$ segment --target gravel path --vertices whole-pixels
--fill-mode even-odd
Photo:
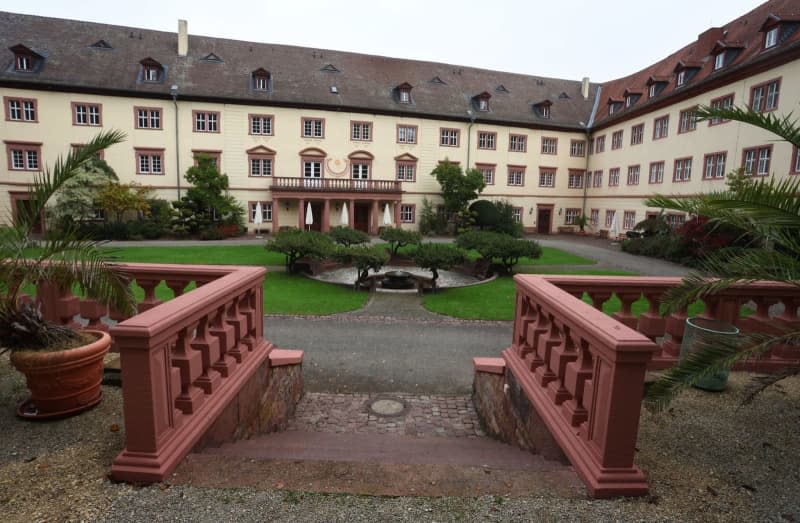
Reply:
[[[61,521],[93,521],[126,522],[157,521],[215,522],[228,521],[356,522],[379,521],[701,521],[800,521],[800,437],[800,378],[788,380],[759,397],[752,406],[741,407],[737,404],[748,375],[733,373],[730,390],[719,395],[690,390],[679,398],[670,412],[655,416],[642,414],[637,460],[648,476],[652,492],[648,498],[614,500],[560,499],[541,491],[522,498],[490,496],[471,498],[379,497],[316,494],[293,491],[241,489],[208,489],[160,484],[142,488],[108,482],[105,476],[114,456],[122,449],[124,440],[119,389],[104,386],[105,400],[95,409],[75,418],[42,424],[17,420],[12,407],[25,396],[23,378],[9,367],[7,355],[0,357],[0,510],[4,522]]]

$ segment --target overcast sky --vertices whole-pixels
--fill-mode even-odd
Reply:
[[[80,1],[50,0],[23,3],[0,0],[0,9],[52,17],[76,19],[176,32],[179,17],[188,20],[189,33],[245,40],[349,51],[431,61],[576,80],[588,75],[592,81],[600,82],[631,74],[695,40],[698,34],[709,27],[726,23],[761,4],[752,0],[673,0],[667,3],[644,0],[472,0],[452,1],[420,0],[316,0],[312,1],[178,0],[84,0]]]

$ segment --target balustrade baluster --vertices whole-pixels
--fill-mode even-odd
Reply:
[[[236,359],[238,363],[241,363],[247,355],[247,348],[242,342],[245,333],[244,328],[244,322],[238,313],[238,305],[239,297],[234,297],[231,302],[227,305],[226,310],[225,323],[233,327],[233,334],[235,342],[232,348],[227,352]]]
[[[591,391],[591,379],[594,365],[588,341],[581,339],[577,350],[578,356],[576,360],[571,362],[566,365],[564,376],[564,386],[572,397],[562,404],[562,414],[568,423],[573,427],[578,427],[588,419],[588,412],[584,405],[586,391]]]
[[[544,387],[557,378],[550,366],[551,362],[551,356],[554,348],[563,342],[561,331],[557,322],[553,316],[548,317],[549,328],[546,334],[541,334],[536,344],[536,352],[543,363],[534,370],[534,375],[537,379],[539,386]]]
[[[212,394],[221,382],[222,378],[220,372],[214,369],[214,365],[220,361],[220,339],[210,335],[208,331],[209,317],[205,316],[199,320],[195,335],[191,342],[190,346],[195,350],[199,351],[202,356],[202,374],[194,383],[207,394]]]
[[[138,311],[141,313],[159,305],[163,302],[155,297],[155,289],[161,280],[141,279],[137,278],[136,283],[143,288],[145,296],[138,306]]]
[[[564,385],[565,374],[567,365],[573,361],[577,360],[578,356],[571,334],[571,330],[568,326],[562,325],[562,343],[552,348],[551,353],[549,367],[555,373],[556,378],[548,384],[548,394],[550,398],[557,406],[572,397],[569,391]]]
[[[683,307],[676,312],[669,314],[666,319],[665,333],[669,335],[662,343],[662,353],[677,361],[680,355],[680,348],[682,343],[684,330],[687,317],[687,308]]]
[[[629,292],[617,291],[616,293],[621,303],[620,310],[612,315],[616,320],[636,330],[637,323],[637,319],[632,313],[632,304],[641,297],[641,291],[637,291],[635,292]]]
[[[661,291],[646,291],[642,292],[648,303],[648,310],[642,313],[638,320],[637,330],[649,338],[654,341],[663,336],[666,328],[666,320],[660,313],[660,300],[663,294]]]
[[[105,305],[100,303],[93,299],[85,299],[80,302],[80,315],[88,321],[87,325],[83,328],[91,330],[96,330],[108,332],[109,328],[102,320],[102,317],[108,313],[108,307]]]
[[[234,327],[225,322],[225,313],[226,305],[221,305],[213,316],[212,324],[209,333],[219,339],[220,349],[220,358],[214,365],[214,369],[218,371],[224,377],[229,377],[236,367],[239,361],[229,352],[236,346],[235,332]]]
[[[203,367],[202,354],[188,346],[188,327],[179,330],[172,353],[172,365],[180,370],[181,392],[174,404],[186,414],[192,414],[201,406],[204,400],[204,391],[195,385],[195,381],[202,375]]]
[[[169,279],[164,281],[169,289],[173,292],[174,296],[177,297],[183,295],[185,289],[188,284],[188,281],[181,279]]]
[[[606,291],[602,292],[598,291],[591,291],[587,291],[587,292],[592,302],[593,307],[598,310],[602,310],[603,304],[610,299],[612,295],[612,291]],[[578,298],[582,297],[582,295]]]

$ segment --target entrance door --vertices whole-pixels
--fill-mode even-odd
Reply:
[[[321,232],[322,226],[322,222],[323,202],[310,202],[313,218],[313,223],[309,225],[306,225],[306,229],[308,229],[316,231]]]
[[[27,194],[23,197],[13,198],[14,204],[15,209],[14,210],[16,214],[23,212],[30,214],[31,208],[31,202],[27,198]],[[36,220],[31,229],[32,234],[43,234],[42,218],[40,215]]]
[[[550,234],[551,230],[551,217],[552,209],[548,208],[539,208],[537,211],[537,232],[541,234]]]
[[[353,211],[353,223],[354,229],[368,233],[369,231],[370,204],[366,203],[355,203]]]

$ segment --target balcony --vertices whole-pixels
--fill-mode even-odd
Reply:
[[[301,192],[305,193],[312,192],[357,193],[373,194],[378,193],[396,194],[402,192],[401,182],[393,180],[357,180],[349,178],[308,178],[286,177],[274,177],[270,188],[274,192]]]

